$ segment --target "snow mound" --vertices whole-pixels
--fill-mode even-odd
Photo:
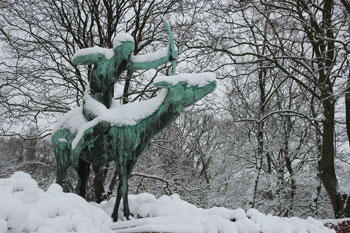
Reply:
[[[64,193],[59,185],[55,184],[51,185],[46,192],[40,189],[35,181],[27,174],[22,172],[18,172],[6,179],[0,179],[0,233],[20,233],[18,232],[53,233],[57,232],[64,233],[68,232],[95,233],[106,233],[111,232],[112,219],[100,208],[87,202],[79,196],[71,193]]]
[[[59,185],[53,183],[46,192],[38,188],[37,184],[29,175],[22,172],[17,172],[9,178],[0,180],[0,233],[17,233],[21,232],[32,233],[69,233],[78,232],[91,233],[128,232],[162,232],[219,233],[326,233],[335,232],[325,227],[322,222],[311,218],[306,219],[292,218],[281,218],[264,214],[254,209],[246,212],[242,209],[233,210],[216,207],[209,209],[199,208],[180,199],[179,195],[163,196],[157,199],[150,194],[129,195],[130,210],[136,218],[126,221],[120,220],[116,223],[112,223],[110,216],[114,206],[115,198],[100,204],[89,203],[79,196],[71,193],[64,193]],[[123,216],[121,207],[118,216]]]
[[[232,210],[220,207],[216,207],[209,209],[196,208],[198,207],[182,200],[175,194],[171,196],[163,196],[158,199],[152,195],[146,193],[137,195],[129,195],[129,204],[130,210],[135,218],[128,221],[122,221],[112,224],[112,229],[116,232],[130,233],[133,232],[176,232],[183,233],[187,232],[196,233],[287,233],[329,233],[334,231],[324,227],[323,223],[310,217],[306,219],[294,218],[282,218],[270,215],[266,215],[255,209],[251,209],[246,212],[242,209]],[[112,213],[115,198],[99,204],[108,214]],[[121,210],[118,216],[122,216]]]

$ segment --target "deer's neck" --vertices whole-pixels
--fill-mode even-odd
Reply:
[[[162,103],[154,113],[142,121],[141,124],[145,127],[141,127],[145,129],[146,133],[144,134],[153,136],[158,133],[167,126],[179,116],[182,111],[184,107],[184,105],[180,103],[182,102],[175,99],[174,99],[170,89],[168,92],[163,102]]]

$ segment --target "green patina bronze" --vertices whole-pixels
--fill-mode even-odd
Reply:
[[[128,179],[140,155],[148,148],[151,138],[178,117],[183,110],[214,90],[216,86],[216,82],[212,81],[200,87],[197,85],[191,86],[184,82],[180,82],[174,85],[169,82],[163,81],[153,84],[157,87],[167,89],[167,93],[163,101],[155,112],[133,125],[117,126],[105,121],[97,122],[85,130],[82,136],[74,148],[72,147],[72,143],[78,132],[63,127],[56,130],[52,136],[52,141],[57,164],[57,183],[62,184],[64,177],[69,166],[73,166],[77,171],[79,179],[76,191],[81,196],[85,196],[87,182],[90,170],[90,164],[92,163],[97,167],[101,168],[107,163],[111,161],[115,161],[120,182],[117,191],[117,197],[112,217],[115,222],[118,218],[118,208],[123,197],[124,215],[129,220],[130,213],[127,196],[128,192]],[[165,63],[169,61],[173,61],[177,59],[177,53],[174,49],[174,45],[170,45],[167,56],[148,62],[133,62],[131,56],[133,53],[134,45],[132,41],[122,41],[119,45],[114,48],[114,56],[109,59],[106,58],[104,54],[98,53],[75,56],[73,62],[80,65],[94,65],[90,79],[90,96],[110,109],[113,97],[113,88],[121,73],[128,69],[149,69]],[[87,120],[91,122],[97,117],[86,107],[84,102],[82,113]]]
[[[170,51],[175,51],[175,47],[173,39],[173,37],[171,29],[169,25],[165,19],[165,18],[161,16],[162,17],[160,17],[162,21],[165,25],[167,29],[169,37],[169,47]],[[172,75],[175,75],[176,73],[176,64],[177,54],[174,54],[175,56],[171,56],[172,65]],[[174,59],[172,59],[172,57],[174,57]]]

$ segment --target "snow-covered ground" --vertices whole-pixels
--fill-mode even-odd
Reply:
[[[151,194],[129,195],[130,210],[136,218],[128,221],[119,220],[117,223],[113,223],[110,217],[114,203],[114,199],[99,204],[86,202],[83,198],[71,193],[64,193],[59,185],[53,184],[45,191],[39,188],[36,182],[27,173],[18,172],[6,179],[0,179],[0,233],[19,232],[55,233],[78,232],[84,233],[135,232],[162,232],[225,233],[317,233],[335,232],[324,227],[321,221],[310,218],[306,219],[292,218],[282,218],[264,214],[254,209],[246,211],[242,209],[231,210],[217,207],[209,209],[199,208],[180,199],[179,195],[163,196],[158,199]],[[123,216],[120,210],[119,216]]]

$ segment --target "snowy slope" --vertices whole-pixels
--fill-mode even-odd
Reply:
[[[180,199],[178,195],[164,196],[158,199],[150,194],[130,195],[129,199],[131,211],[136,218],[129,221],[119,221],[113,224],[110,217],[114,203],[114,199],[100,204],[89,203],[77,195],[69,193],[63,193],[61,187],[54,183],[45,191],[41,190],[30,176],[22,172],[17,172],[9,178],[0,180],[0,233],[19,232],[57,233],[76,232],[86,233],[133,232],[164,232],[223,233],[307,233],[318,233],[335,232],[324,227],[321,222],[311,218],[305,220],[297,218],[281,218],[269,215],[265,215],[256,210],[252,209],[246,212],[241,209],[231,210],[224,208],[201,209]]]

